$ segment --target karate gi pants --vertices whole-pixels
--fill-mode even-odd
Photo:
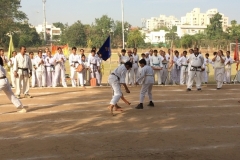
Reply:
[[[76,76],[78,76],[78,73],[76,72],[74,67],[70,67],[70,77],[72,85],[72,87],[76,87]]]
[[[17,87],[16,86],[16,79],[14,75],[14,73],[12,67],[10,71],[11,79],[11,83],[13,88]]]
[[[134,85],[136,81],[139,74],[138,70],[138,66],[137,63],[133,63],[131,71],[132,70],[131,72],[130,70],[130,79],[134,80],[133,81],[133,83]]]
[[[161,82],[166,85],[167,84],[169,83],[168,70],[167,68],[163,68],[160,72],[161,72]]]
[[[180,82],[180,74],[181,70],[179,69],[174,68],[173,70],[172,68],[172,78],[173,84],[177,84],[175,83],[179,84]]]
[[[121,87],[120,83],[118,79],[115,75],[110,75],[108,79],[108,82],[112,88],[113,92],[113,94],[112,98],[110,102],[110,104],[115,105],[116,105],[118,101],[119,101],[122,96]]]
[[[214,74],[217,85],[217,88],[222,88],[224,77],[224,72],[225,68],[215,68],[215,70]]]
[[[134,71],[131,69],[129,70],[127,70],[126,75],[126,84],[131,85],[135,84],[133,83],[134,81],[134,75],[133,77],[134,73],[131,73]]]
[[[85,78],[87,74],[86,75],[86,71],[85,68],[82,72],[78,72],[78,82],[79,86],[84,86],[85,82]]]
[[[22,72],[18,72],[18,77],[16,79],[16,89],[15,93],[16,95],[20,95],[21,93],[21,85],[23,90],[22,91],[23,94],[28,94],[29,92],[29,88],[30,90],[29,85],[29,75],[27,74],[23,75]]]
[[[225,69],[224,82],[230,83],[231,81],[231,69]]]
[[[187,88],[192,89],[192,86],[195,79],[196,82],[196,87],[197,89],[201,89],[201,72],[199,71],[189,71],[188,77],[188,81]],[[196,78],[195,76],[196,74]]]
[[[65,78],[65,68],[63,67],[59,64],[58,63],[55,67],[55,73],[53,87],[56,87],[58,83],[58,80],[61,74],[61,79],[63,87],[67,87],[66,81]]]
[[[203,79],[202,77],[203,81],[202,82],[208,83],[209,76],[209,72],[205,71],[203,71],[202,74]]]
[[[14,93],[12,91],[9,83],[7,78],[3,79],[0,79],[0,91],[4,91],[4,92],[7,96],[9,100],[13,103],[16,108],[20,108],[20,107],[22,108],[23,106],[19,99],[15,97]]]
[[[149,100],[150,101],[152,101],[152,88],[153,84],[142,84],[142,85],[140,93],[140,103],[143,103],[145,96],[146,92],[148,94]]]
[[[182,85],[187,84],[188,76],[188,70],[186,66],[182,66],[181,68],[180,77],[180,85]]]
[[[35,70],[33,71],[32,71],[31,84],[32,87],[35,87],[37,83],[37,79],[36,72]]]
[[[157,79],[158,85],[162,84],[162,81],[160,71],[162,70],[154,70],[154,79],[156,75],[157,77]]]
[[[46,72],[44,71],[36,71],[37,79],[38,83],[38,87],[45,87],[46,85]]]
[[[54,79],[54,76],[55,72],[53,71],[47,71],[46,74],[46,81],[47,87],[52,87]]]

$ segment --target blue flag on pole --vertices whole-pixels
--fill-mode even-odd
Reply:
[[[110,42],[110,35],[99,50],[98,53],[99,51],[102,55],[102,59],[105,61],[111,57],[111,53]]]

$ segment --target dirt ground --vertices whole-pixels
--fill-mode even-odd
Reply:
[[[140,159],[149,160],[155,159],[168,160],[240,160],[240,122],[239,85],[225,85],[222,90],[216,90],[214,85],[203,86],[203,91],[196,91],[195,87],[191,92],[185,92],[186,86],[155,86],[153,89],[155,108],[147,108],[148,99],[146,96],[143,110],[135,110],[134,108],[138,103],[140,87],[130,87],[131,93],[124,96],[133,104],[129,107],[121,101],[119,105],[125,109],[124,113],[116,112],[116,116],[112,116],[107,109],[108,104],[111,98],[111,91],[110,87],[88,88],[86,90],[79,88],[55,88],[31,89],[30,94],[35,97],[31,99],[21,99],[22,102],[30,107],[28,113],[24,114],[17,113],[14,107],[1,91],[0,96],[0,160],[7,160],[74,160],[91,159],[128,160]]]

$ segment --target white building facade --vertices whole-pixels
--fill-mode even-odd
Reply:
[[[161,43],[165,43],[166,41],[165,37],[166,33],[170,33],[165,31],[166,30],[154,31],[146,31],[142,30],[142,32],[141,30],[142,34],[145,34],[145,40],[144,38],[145,43],[150,43],[154,45],[155,43],[155,45]]]
[[[191,12],[186,14],[186,16],[182,17],[181,18],[181,25],[185,25],[198,26],[205,26],[210,25],[210,20],[214,15],[218,13],[218,11],[217,9],[211,9],[206,12],[207,13],[202,13],[200,12],[200,8],[194,8]],[[222,16],[222,23],[223,29],[226,29],[229,25],[229,18],[224,16],[224,14],[220,13],[219,14],[223,15]]]
[[[50,24],[46,24],[46,33],[50,35],[50,40],[52,41],[54,35],[60,36],[61,34],[61,29],[60,28],[56,28],[55,26]],[[35,27],[38,34],[42,33],[43,31],[43,25],[41,24]]]
[[[169,28],[170,29],[174,26],[180,25],[181,24],[180,20],[179,20],[175,17],[174,16],[170,16],[168,17],[164,15],[160,15],[159,17],[152,17],[149,19],[147,19],[145,23],[146,23],[146,26],[145,27],[150,31],[152,31],[161,27],[161,26],[165,26]]]

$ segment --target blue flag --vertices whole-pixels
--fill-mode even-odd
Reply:
[[[102,55],[102,59],[105,61],[111,57],[111,53],[110,42],[110,35],[99,50],[98,53],[99,51]]]

